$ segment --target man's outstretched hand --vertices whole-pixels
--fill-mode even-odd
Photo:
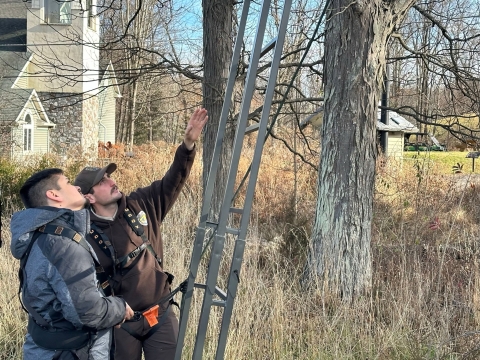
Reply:
[[[208,119],[207,110],[203,108],[197,108],[192,115],[187,125],[184,138],[184,142],[188,149],[191,150],[193,149],[195,142],[200,137],[202,130],[206,123]]]

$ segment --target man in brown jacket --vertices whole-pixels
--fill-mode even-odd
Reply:
[[[206,110],[202,108],[195,111],[191,117],[186,129],[183,142],[177,149],[172,165],[162,179],[155,181],[149,186],[137,189],[128,196],[120,192],[110,174],[116,170],[117,165],[112,163],[103,168],[86,167],[78,174],[75,183],[90,202],[92,229],[87,239],[94,249],[105,272],[110,276],[102,283],[106,291],[123,297],[137,314],[143,314],[137,320],[124,323],[121,328],[115,330],[115,360],[141,360],[143,351],[146,360],[173,359],[178,335],[178,321],[169,306],[169,301],[161,301],[169,296],[171,279],[170,275],[163,271],[163,246],[160,230],[161,223],[177,198],[190,172],[195,157],[195,142],[199,137],[208,118]]]

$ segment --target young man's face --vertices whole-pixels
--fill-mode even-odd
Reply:
[[[121,192],[119,191],[115,181],[109,177],[106,173],[99,183],[92,187],[93,194],[88,194],[87,198],[89,199],[92,205],[97,205],[106,206],[117,202],[122,196]]]
[[[62,199],[62,207],[64,207],[73,210],[79,210],[84,208],[88,204],[88,200],[86,200],[81,192],[80,187],[73,185],[66,176],[62,174],[58,176],[57,184],[60,189],[56,190],[58,194]]]

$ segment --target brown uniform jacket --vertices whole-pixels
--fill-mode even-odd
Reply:
[[[163,244],[160,229],[161,223],[180,193],[192,167],[195,155],[195,149],[189,151],[183,142],[177,149],[172,165],[162,179],[155,181],[149,186],[137,189],[127,196],[123,195],[119,202],[119,208],[113,221],[102,219],[91,213],[91,220],[108,238],[112,244],[117,258],[121,258],[134,250],[143,243],[142,238],[135,233],[124,217],[125,208],[128,207],[133,213],[138,215],[141,211],[145,212],[148,225],[144,227],[144,233],[158,256],[162,261],[162,266],[146,248],[135,258],[126,264],[124,268],[118,270],[110,283],[115,296],[122,296],[135,311],[142,311],[155,304],[170,292],[170,285],[167,281],[167,275],[163,272]],[[94,249],[101,264],[108,273],[113,273],[113,261],[99,247],[97,242],[89,235],[87,239]]]

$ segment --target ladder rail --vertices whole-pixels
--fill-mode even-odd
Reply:
[[[244,85],[231,156],[223,199],[216,224],[208,220],[215,183],[219,166],[229,112],[233,101],[233,95],[250,5],[252,0],[245,0],[236,38],[215,145],[204,194],[199,224],[196,230],[186,289],[182,297],[182,304],[180,314],[178,339],[176,349],[175,360],[181,360],[194,289],[203,290],[203,300],[197,327],[192,359],[197,360],[202,359],[212,306],[221,307],[222,317],[220,331],[218,337],[215,360],[223,360],[225,352],[234,303],[240,279],[240,269],[242,264],[256,183],[268,127],[269,115],[273,100],[275,88],[292,0],[285,0],[281,21],[278,28],[278,35],[262,48],[272,0],[262,0],[261,8]],[[254,93],[260,58],[273,49],[273,56],[264,99],[264,104],[259,123],[248,127],[250,108]],[[258,131],[252,162],[247,173],[236,191],[235,186],[241,153],[246,135],[253,131]],[[217,285],[225,244],[228,234],[236,241],[231,256],[227,287],[226,291],[221,290]],[[195,283],[201,258],[209,247],[210,251],[205,284]],[[233,204],[238,191],[248,177],[248,185],[242,207]],[[232,214],[240,215],[240,224],[237,229],[228,225]],[[211,232],[206,245],[205,240],[209,231]]]
[[[206,187],[204,191],[204,199],[202,209],[202,220],[206,221],[209,214],[214,187],[224,141],[224,137],[229,113],[231,107],[233,96],[233,92],[236,80],[236,74],[238,70],[242,44],[245,32],[251,0],[245,0],[239,25],[239,29],[237,35],[234,48],[225,95],[224,104],[223,102],[214,151],[211,162]]]
[[[262,4],[261,13],[258,23],[254,43],[253,50],[251,54],[237,125],[233,149],[224,198],[219,217],[218,225],[214,242],[212,246],[206,282],[207,288],[204,293],[204,297],[197,329],[197,335],[192,359],[196,360],[201,359],[206,336],[212,303],[216,285],[225,242],[225,234],[230,212],[231,202],[243,143],[244,135],[247,124],[251,101],[255,89],[256,73],[262,49],[262,42],[265,32],[271,0],[264,0]]]
[[[229,110],[231,106],[233,90],[235,83],[235,76],[231,75],[237,73],[244,35],[246,27],[251,0],[245,0],[243,5],[242,12],[232,57],[232,62],[230,68],[230,73],[227,84],[225,100],[222,108],[221,115],[214,152],[209,173],[203,201],[199,226],[197,228],[194,244],[192,251],[191,261],[185,295],[182,296],[180,317],[179,322],[179,329],[175,355],[175,360],[181,360],[193,294],[194,288],[194,283],[197,276],[200,259],[203,249],[203,245],[206,232],[206,223],[208,218],[215,181],[227,122]]]
[[[222,321],[217,345],[216,360],[223,360],[232,314],[234,302],[240,280],[240,273],[245,247],[247,231],[250,220],[251,209],[263,151],[271,106],[272,104],[281,57],[286,34],[286,30],[289,18],[292,0],[285,0],[273,56],[272,65],[265,95],[265,102],[260,122],[250,174],[248,185],[244,202],[244,210],[241,216],[240,232],[236,240],[230,267],[227,288],[227,296],[226,303],[223,313]]]

